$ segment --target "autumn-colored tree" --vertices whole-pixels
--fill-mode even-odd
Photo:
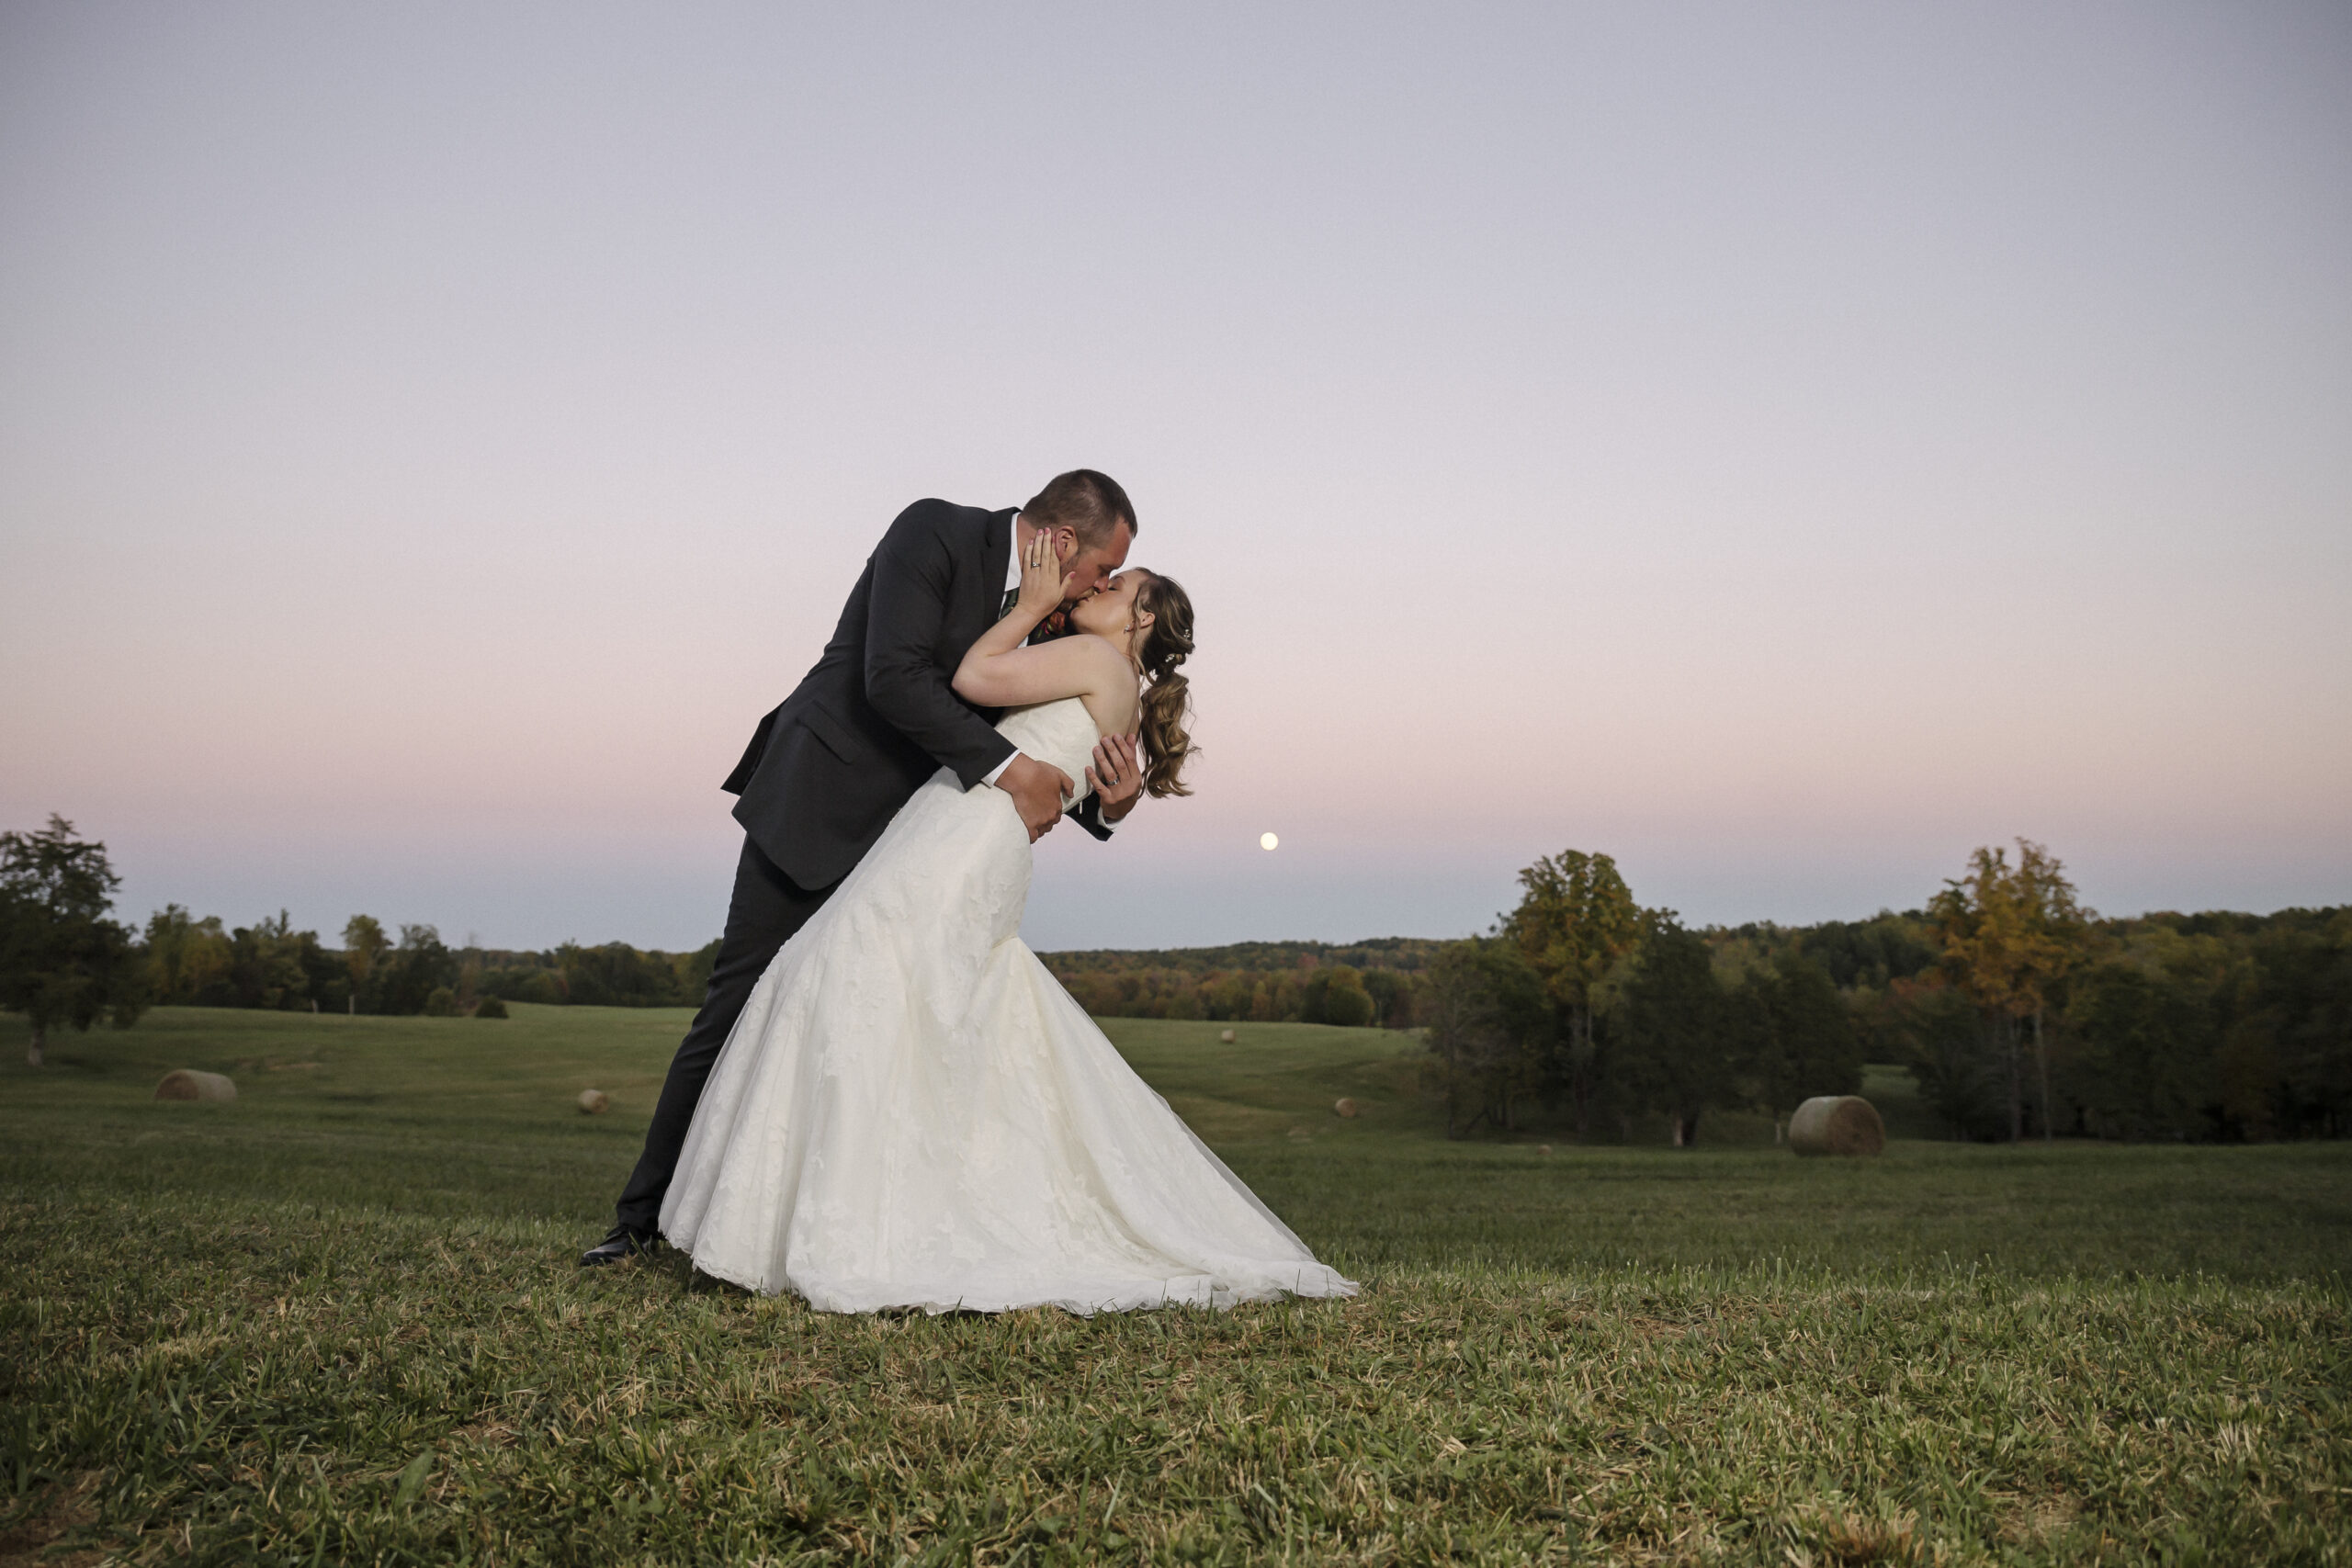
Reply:
[[[1594,990],[1621,959],[1639,946],[1643,936],[1643,915],[1610,856],[1570,850],[1543,858],[1518,874],[1523,891],[1520,905],[1502,924],[1502,933],[1540,978],[1555,1014],[1562,1077],[1574,1108],[1577,1137],[1588,1134],[1590,1105],[1599,1088],[1593,1025]]]
[[[2081,955],[2092,914],[2081,906],[2060,862],[2042,846],[2019,838],[2018,865],[2010,867],[2006,850],[1981,847],[1973,853],[1967,875],[1949,882],[1929,907],[1948,975],[1979,1010],[1999,1043],[2006,1074],[2011,1142],[2023,1137],[2022,1038],[2029,1023],[2040,1080],[2042,1132],[2046,1141],[2053,1132],[2044,1017],[2052,987]]]
[[[356,914],[348,920],[344,931],[345,955],[351,977],[351,996],[346,1009],[356,1014],[359,998],[374,975],[376,966],[392,944],[378,919],[364,914]]]
[[[169,902],[164,908],[151,915],[144,931],[149,980],[158,1001],[169,1003],[204,1000],[208,987],[225,983],[234,962],[234,947],[219,917],[196,918],[187,908]]]

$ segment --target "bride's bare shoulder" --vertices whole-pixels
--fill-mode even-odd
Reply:
[[[1134,667],[1125,653],[1112,641],[1101,636],[1088,634],[1077,639],[1085,645],[1085,655],[1089,673],[1098,673],[1104,678],[1107,689],[1114,689],[1118,683],[1132,683],[1135,678]]]
[[[1088,645],[1083,650],[1087,682],[1086,706],[1105,731],[1132,728],[1133,716],[1139,705],[1138,677],[1127,656],[1112,641],[1091,634],[1069,640]]]

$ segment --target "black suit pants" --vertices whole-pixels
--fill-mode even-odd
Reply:
[[[716,1059],[759,979],[783,944],[821,907],[838,883],[812,892],[795,884],[747,837],[741,852],[723,937],[703,1003],[673,1059],[647,1135],[644,1150],[616,1207],[619,1223],[639,1233],[653,1233],[701,1093]]]

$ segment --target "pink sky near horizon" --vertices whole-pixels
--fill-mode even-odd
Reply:
[[[1199,795],[1146,806],[1114,845],[1049,839],[1028,931],[1045,947],[1464,932],[1510,903],[1515,867],[1566,846],[1615,852],[1640,897],[1701,920],[1812,919],[1918,905],[1977,843],[2041,840],[2106,910],[2352,902],[2352,18],[2321,5],[1889,13],[1862,6],[1260,12],[809,11],[15,7],[0,29],[0,826],[62,813],[112,845],[132,916],[171,899],[243,923],[281,907],[325,931],[357,909],[513,947],[573,939],[691,947],[718,931],[735,841],[717,781],[818,649],[879,529],[917,495],[1011,506],[1062,466],[1101,466],[1130,487],[1145,525],[1133,558],[1182,578],[1199,603]]]

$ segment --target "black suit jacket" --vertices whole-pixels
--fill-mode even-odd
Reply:
[[[740,796],[732,813],[753,842],[797,885],[814,891],[846,875],[919,786],[944,765],[971,787],[1016,750],[992,728],[1001,710],[976,707],[954,694],[951,680],[966,651],[997,618],[1009,558],[1012,510],[988,511],[923,499],[899,513],[869,559],[820,660],[788,697],[763,718],[725,788]],[[1096,838],[1109,838],[1091,795],[1071,814]]]

